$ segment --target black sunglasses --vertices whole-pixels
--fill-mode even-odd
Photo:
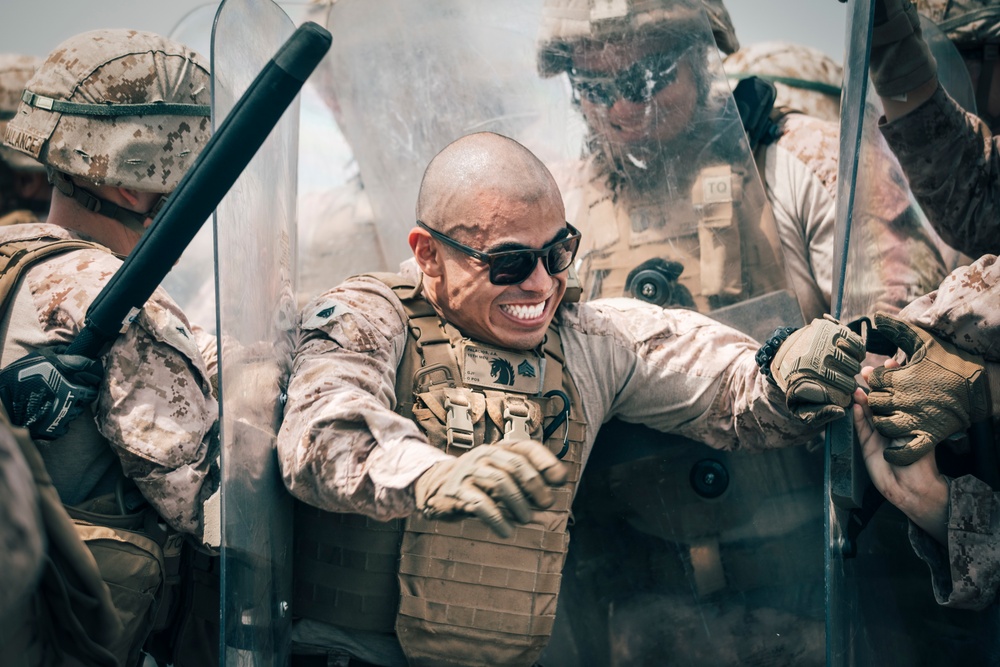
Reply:
[[[519,249],[494,252],[482,252],[460,243],[446,235],[431,228],[418,219],[415,223],[434,238],[451,247],[488,265],[490,283],[500,286],[520,284],[530,276],[536,267],[538,259],[542,259],[545,268],[550,276],[566,271],[572,263],[579,247],[580,232],[567,222],[566,224],[570,234],[539,249]]]
[[[622,98],[633,103],[647,103],[658,93],[676,80],[678,72],[678,64],[689,49],[685,49],[679,53],[656,53],[642,59],[613,75],[588,72],[574,68],[568,71],[570,82],[580,97],[594,104],[611,107],[617,99]]]

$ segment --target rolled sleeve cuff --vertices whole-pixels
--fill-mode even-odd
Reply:
[[[1000,583],[1000,546],[997,539],[1000,534],[1000,514],[997,510],[997,499],[992,489],[984,482],[973,476],[963,476],[949,482],[948,544],[945,548],[923,531],[911,523],[909,532],[911,543],[917,555],[927,563],[931,571],[934,594],[938,603],[949,608],[981,609],[994,602]]]

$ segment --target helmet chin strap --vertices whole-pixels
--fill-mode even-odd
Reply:
[[[49,182],[64,195],[74,200],[88,210],[116,220],[141,235],[145,232],[145,220],[156,215],[166,201],[166,195],[162,196],[148,213],[142,213],[130,210],[106,199],[99,197],[86,189],[75,184],[67,174],[51,169],[47,169]]]

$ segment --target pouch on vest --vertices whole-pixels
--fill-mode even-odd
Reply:
[[[151,508],[132,514],[118,515],[106,514],[70,507],[66,509],[73,518],[77,534],[93,555],[101,575],[109,589],[114,607],[123,627],[123,632],[119,640],[110,647],[123,666],[137,663],[142,646],[156,624],[156,618],[166,582],[166,568],[164,560],[164,549],[146,533],[152,532],[146,524],[158,520]],[[179,558],[181,545],[176,538],[164,543],[168,550]]]

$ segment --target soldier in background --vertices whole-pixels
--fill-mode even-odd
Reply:
[[[0,226],[35,221],[47,214],[51,190],[42,165],[30,157],[0,144]],[[25,83],[30,79],[41,60],[32,56],[9,54],[0,54],[0,137],[17,110]]]
[[[754,232],[766,228],[767,209],[772,210],[780,260],[757,263],[727,296],[707,283],[705,236],[685,246],[705,221],[684,212],[709,209],[686,197],[701,170],[729,161],[746,174],[749,170],[725,151],[733,146],[712,132],[711,121],[722,112],[723,99],[708,78],[707,44],[690,44],[700,28],[702,3],[640,1],[616,3],[614,12],[603,3],[548,1],[538,59],[542,75],[567,73],[590,131],[590,154],[573,169],[560,169],[569,221],[584,231],[580,273],[585,296],[620,296],[650,254],[674,264],[671,276],[685,300],[661,303],[687,305],[714,317],[744,301],[786,284],[806,320],[830,311],[831,299],[839,126],[790,110],[755,109],[760,125],[745,124],[763,186],[744,178],[741,199],[720,227],[739,226],[743,236],[730,256],[747,263],[767,252],[753,248]],[[751,662],[766,654],[773,664],[823,664],[824,592],[816,573],[822,571],[823,460],[818,451],[786,450],[751,456],[729,456],[717,470],[710,452],[686,442],[686,455],[613,462],[606,471],[593,467],[577,498],[572,561],[565,583],[585,593],[559,610],[573,622],[573,639],[547,651],[543,664],[567,664],[568,645],[578,645],[580,657],[640,662],[652,655],[672,655],[683,664]],[[868,288],[879,308],[893,312],[933,288],[944,275],[944,266],[888,152],[878,178],[882,204],[873,223],[878,238],[871,264],[878,269]],[[736,34],[721,2],[706,2],[717,49],[730,54],[738,49]],[[650,448],[664,437],[611,423],[604,434],[620,452],[644,440]],[[693,480],[727,477],[733,486],[728,493],[698,487]],[[759,305],[754,317],[764,319],[771,308]],[[659,229],[659,245],[642,242]],[[762,189],[767,201],[754,201],[754,188]],[[670,174],[687,169],[687,183]]]
[[[914,195],[945,242],[973,258],[996,251],[995,239],[1000,238],[1000,175],[993,133],[1000,130],[1000,71],[997,55],[1000,44],[1000,3],[990,0],[974,0],[962,2],[929,1],[913,4],[906,0],[879,0],[875,5],[873,39],[886,35],[871,51],[871,78],[885,108],[885,120],[881,125],[882,134],[900,161]],[[964,56],[977,94],[977,115],[964,111],[938,84],[936,63],[921,35],[918,10],[935,20]]]
[[[1000,329],[998,325],[1000,222],[996,201],[1000,188],[996,144],[992,136],[1000,110],[1000,68],[996,68],[1000,17],[1000,3],[989,1],[956,2],[876,0],[870,65],[872,81],[886,111],[879,127],[908,176],[913,191],[941,236],[958,250],[980,259],[953,272],[937,289],[901,310],[897,319],[875,316],[880,329],[900,345],[904,356],[863,372],[872,389],[867,399],[859,394],[854,421],[865,448],[865,461],[875,486],[910,518],[909,541],[917,555],[929,566],[935,599],[941,605],[957,609],[983,609],[995,605],[1000,587],[998,528],[992,518],[1000,501],[997,463]],[[935,22],[962,52],[976,91],[977,115],[962,109],[938,83],[937,64],[922,36],[918,12]],[[967,431],[970,438],[955,441],[964,452],[944,440]]]

